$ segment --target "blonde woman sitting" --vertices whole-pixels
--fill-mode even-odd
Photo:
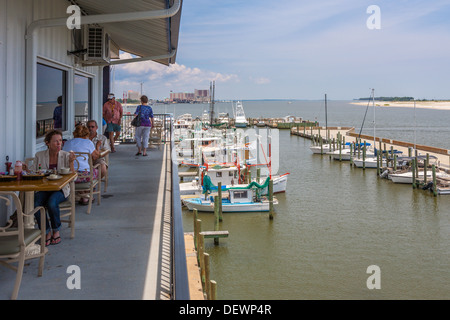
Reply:
[[[99,153],[96,149],[93,143],[89,138],[89,130],[86,126],[82,125],[77,125],[73,133],[73,139],[66,141],[64,145],[63,150],[68,151],[81,152],[85,152],[91,154],[93,162],[99,158]],[[79,164],[78,171],[78,177],[75,183],[84,183],[89,182],[90,168],[88,160],[81,157],[77,158]],[[80,204],[86,205],[90,199],[83,194],[80,200]],[[94,168],[93,176],[95,180],[98,176],[98,170]]]

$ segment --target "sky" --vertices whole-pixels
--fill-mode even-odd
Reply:
[[[326,94],[329,100],[349,100],[370,96],[373,87],[376,96],[407,96],[419,99],[450,99],[450,0],[318,0],[314,1],[232,0],[184,0],[183,4],[176,63],[167,67],[151,61],[114,66],[114,89],[118,97],[121,92],[129,90],[139,91],[142,82],[143,93],[154,99],[168,98],[171,92],[192,92],[196,89],[209,89],[211,81],[215,81],[215,96],[217,100],[282,99],[296,99],[319,100]],[[127,53],[122,53],[121,58],[132,57]],[[377,6],[378,11],[370,10],[373,5]]]

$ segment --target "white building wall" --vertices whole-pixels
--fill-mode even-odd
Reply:
[[[25,99],[25,66],[26,62],[25,49],[25,36],[27,26],[34,20],[65,17],[70,17],[66,12],[69,2],[65,0],[0,0],[0,172],[4,170],[4,164],[7,154],[12,162],[32,156],[34,152],[45,148],[42,138],[36,139],[33,132],[26,128],[26,117],[36,112],[34,105],[31,110],[27,109]],[[55,64],[60,64],[68,68],[68,129],[63,135],[70,138],[74,125],[73,78],[76,72],[92,77],[92,92],[93,96],[92,113],[94,118],[101,124],[102,90],[102,67],[83,67],[75,64],[74,56],[67,54],[67,51],[73,50],[71,32],[67,27],[39,28],[35,34],[36,54],[39,61],[49,61]],[[26,149],[26,142],[30,142],[33,147]]]

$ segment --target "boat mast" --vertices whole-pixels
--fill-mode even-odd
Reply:
[[[374,90],[372,87],[372,94],[373,110],[374,116],[373,123],[374,139],[373,141],[374,145],[373,147],[375,151],[376,144],[375,143],[376,139],[375,130],[376,125],[375,124],[375,112],[374,95]]]
[[[215,91],[215,82],[214,80],[211,84],[210,82],[210,125],[214,124],[213,123],[214,117],[214,109]]]
[[[327,143],[329,140],[328,132],[327,119],[327,94],[325,94],[325,117],[326,127],[326,131]]]

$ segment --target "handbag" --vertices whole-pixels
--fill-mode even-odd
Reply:
[[[135,127],[140,127],[141,125],[141,111],[142,107],[140,106],[139,112],[137,116],[131,121],[131,125]]]

